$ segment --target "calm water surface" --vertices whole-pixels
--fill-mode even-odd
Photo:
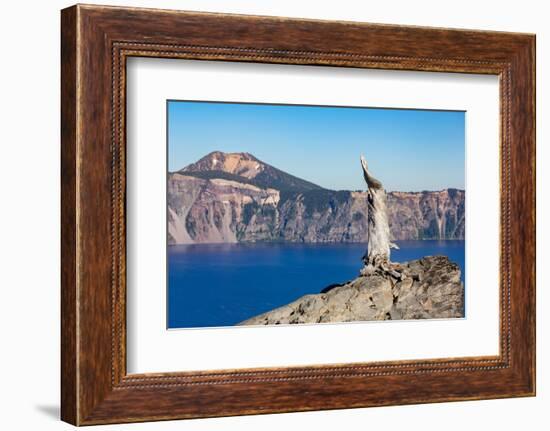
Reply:
[[[333,283],[345,282],[356,277],[361,267],[361,257],[366,249],[366,244],[204,244],[169,246],[168,251],[168,328],[204,327],[233,325],[246,319],[290,302],[305,294],[318,293],[325,287]],[[428,241],[399,241],[400,250],[392,250],[392,261],[403,262],[429,255],[445,255],[460,266],[464,282],[465,264],[464,241]]]

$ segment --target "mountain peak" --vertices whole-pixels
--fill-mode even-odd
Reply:
[[[228,157],[236,157],[241,158],[247,160],[258,160],[255,156],[250,153],[246,152],[225,152],[217,150],[216,150],[209,153],[200,160],[215,157],[219,157],[223,158]]]
[[[294,192],[303,192],[311,190],[322,190],[322,187],[282,171],[260,160],[250,153],[246,152],[231,152],[213,151],[178,172],[203,178],[212,178],[221,177],[250,183],[262,188],[273,188],[281,191]]]
[[[249,179],[255,178],[258,174],[264,170],[266,164],[262,162],[251,154],[246,152],[241,152],[227,153],[220,151],[213,151],[196,162],[185,167],[182,172],[195,172],[218,171],[240,176]]]

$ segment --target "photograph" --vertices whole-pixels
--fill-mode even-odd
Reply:
[[[454,111],[393,108],[167,100],[167,194],[166,198],[167,272],[167,329],[245,326],[340,323],[397,320],[465,318],[466,232],[465,111]]]

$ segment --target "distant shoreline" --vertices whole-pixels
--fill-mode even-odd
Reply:
[[[240,242],[203,242],[179,244],[167,244],[168,247],[189,246],[216,245],[265,245],[270,244],[285,245],[355,245],[362,244],[367,245],[367,242],[359,241],[342,241],[310,242],[288,241],[244,241]],[[397,240],[393,241],[398,244],[403,243],[420,241],[427,242],[431,241],[436,242],[465,242],[465,239],[434,239],[430,238],[428,239],[417,239]]]

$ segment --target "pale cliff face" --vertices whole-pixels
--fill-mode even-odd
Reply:
[[[325,189],[279,170],[246,153],[228,153],[214,152],[180,171],[169,175],[168,184],[168,243],[173,244],[274,241],[305,242],[366,242],[368,233],[367,192],[334,191]],[[387,194],[390,229],[393,239],[464,239],[464,191],[451,189],[435,192],[406,193],[400,192],[391,192]]]
[[[201,179],[179,174],[171,174],[168,181],[168,241],[173,244],[237,242],[239,224],[243,218],[243,210],[248,205],[257,205],[275,208],[279,200],[279,191],[272,189],[263,189],[247,184],[220,179]]]
[[[342,192],[323,191],[318,207],[312,197],[307,193],[288,196],[282,202],[280,191],[273,189],[263,189],[252,185],[217,179],[201,179],[178,174],[171,174],[168,181],[168,239],[170,244],[275,241],[308,242],[361,242],[366,239],[367,227],[365,214],[367,209],[366,194]]]
[[[397,240],[414,239],[464,239],[465,233],[465,194],[464,190],[447,189],[442,191],[428,192],[394,192],[388,193],[388,204],[390,228],[393,238]]]

